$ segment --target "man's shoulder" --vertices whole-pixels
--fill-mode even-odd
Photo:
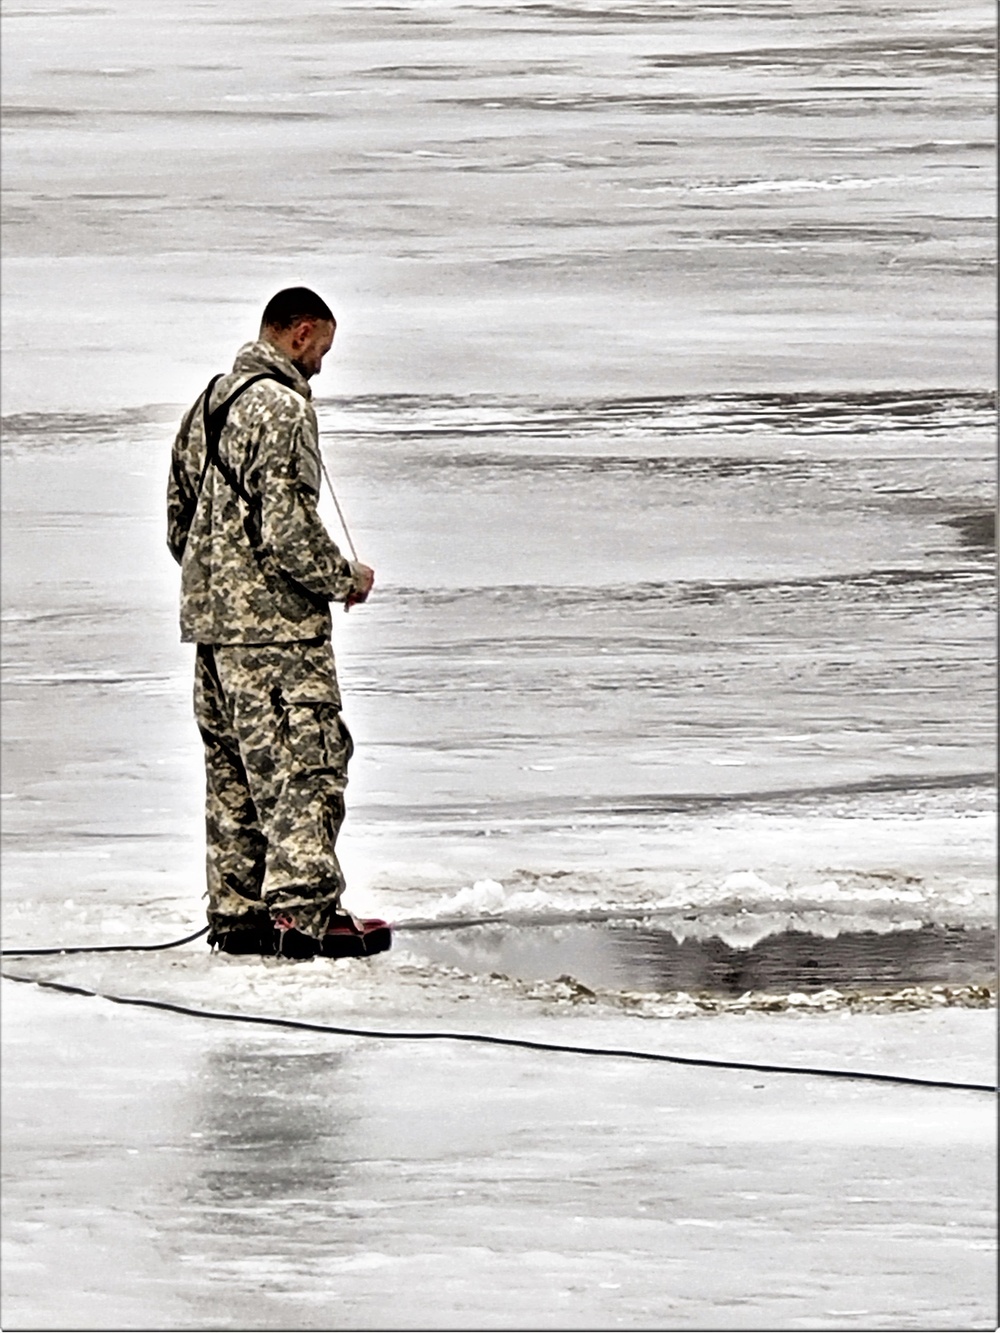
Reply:
[[[289,428],[314,420],[313,406],[295,387],[275,374],[268,373],[248,384],[234,401],[231,412],[248,422],[280,428]],[[247,376],[232,377],[231,387],[227,387],[220,401],[229,396],[247,382]]]

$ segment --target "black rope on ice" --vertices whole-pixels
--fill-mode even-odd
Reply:
[[[217,1021],[234,1022],[377,1040],[428,1041],[449,1041],[538,1051],[754,1072],[844,1079],[953,1090],[994,1093],[997,1089],[992,1085],[854,1070],[788,1066],[675,1055],[624,1048],[587,1047],[467,1032],[433,1032],[391,1031],[322,1024],[273,1016],[209,1010],[151,998],[120,996],[83,987],[2,972],[5,979],[71,995],[103,999],[112,1003],[146,1008]]]
[[[600,909],[596,911],[580,913],[558,912],[539,915],[516,914],[501,918],[494,916],[435,918],[407,920],[392,926],[393,933],[424,932],[459,929],[487,924],[516,925],[543,925],[560,924],[567,921],[592,923],[615,920],[627,914],[619,910]],[[211,927],[207,925],[199,930],[180,939],[158,944],[130,944],[44,947],[40,948],[0,949],[0,957],[34,957],[99,953],[144,952],[164,951],[182,946],[203,937]],[[657,913],[651,912],[644,915],[653,916]]]
[[[172,949],[194,941],[205,935],[211,927],[207,925],[192,934],[180,939],[164,943],[154,944],[127,944],[36,948],[30,949],[0,949],[0,956],[6,957],[52,956],[76,954],[131,952],[151,952]]]

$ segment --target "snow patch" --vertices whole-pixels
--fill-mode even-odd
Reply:
[[[432,917],[499,915],[512,913],[531,914],[557,910],[578,910],[583,906],[577,896],[556,896],[537,886],[531,889],[509,888],[495,879],[482,879],[450,896],[442,897],[431,912]]]
[[[441,903],[441,911],[448,910],[457,915],[500,912],[507,904],[507,895],[503,885],[498,881],[491,879],[477,880],[471,887],[462,888],[452,899],[444,898]]]
[[[772,897],[777,896],[779,891],[753,871],[746,870],[735,872],[727,876],[723,881],[721,887],[725,890],[735,893],[751,892],[765,897]]]

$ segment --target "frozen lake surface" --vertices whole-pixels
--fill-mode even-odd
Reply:
[[[270,1033],[48,994],[4,982],[6,1143],[3,1161],[7,1246],[4,1287],[4,1327],[97,1329],[670,1328],[990,1329],[995,1321],[994,1188],[984,1164],[996,1128],[990,1096],[514,1051]],[[850,1017],[718,1018],[675,1024],[517,1010],[480,994],[474,1003],[432,1004],[439,1026],[474,1026],[578,1044],[620,1044],[736,1058],[892,1067],[914,1073],[983,1076],[973,1048],[989,1044],[993,1014],[965,1011]],[[420,1003],[399,972],[364,981],[344,970],[324,983],[310,965],[290,965],[301,1015],[305,991],[378,990],[379,1025],[418,1026]],[[236,994],[274,1003],[278,967],[234,962],[227,970]]]
[[[292,21],[261,0],[224,6],[177,0],[66,6],[59,0],[17,0],[4,14],[6,411],[86,410],[188,400],[229,357],[276,288],[301,281],[331,295],[341,322],[335,376],[342,393],[652,394],[757,389],[993,387],[994,13],[991,5],[903,0],[722,0],[691,4],[639,1],[411,0],[399,6],[305,3]],[[38,311],[58,311],[62,338],[47,338]]]
[[[876,398],[681,399],[549,405],[427,398],[323,406],[345,504],[362,518],[356,539],[383,573],[370,605],[334,622],[346,717],[357,742],[342,849],[355,909],[400,920],[459,912],[625,908],[829,911],[848,930],[872,918],[956,927],[994,921],[995,577],[991,544],[982,531],[993,495],[993,413],[984,394],[941,394]],[[162,497],[171,427],[147,408],[110,416],[49,414],[9,418],[5,435],[6,832],[8,904],[27,944],[57,942],[80,912],[140,902],[169,938],[197,914],[202,875],[200,750],[190,713],[191,648],[176,643],[176,570],[163,552]]]
[[[353,910],[406,922],[484,919],[453,958],[421,956],[415,931],[378,962],[335,966],[211,958],[200,943],[172,953],[7,960],[9,970],[104,991],[354,1026],[453,1028],[780,1063],[837,1065],[978,1082],[992,1078],[995,1018],[981,989],[946,992],[920,970],[995,927],[995,16],[991,6],[903,0],[737,0],[690,5],[640,0],[409,0],[399,5],[215,3],[19,0],[3,13],[4,945],[155,943],[186,934],[202,921],[201,754],[190,712],[191,650],[176,643],[177,576],[163,545],[166,462],[179,413],[252,335],[267,297],[292,282],[315,286],[338,311],[337,347],[317,388],[325,451],[376,595],[334,627],[347,719],[357,741],[342,848]],[[984,1095],[259,1031],[4,985],[5,1328],[994,1328],[994,1127]],[[646,971],[636,931],[610,972],[608,939],[581,918],[606,914],[687,922],[676,948],[736,971],[766,956],[775,992],[704,996],[705,973]],[[854,979],[873,940],[899,973],[850,997],[808,985],[817,948]],[[495,962],[515,919],[537,941],[555,913],[576,954]],[[805,932],[811,944],[776,979],[772,953]]]

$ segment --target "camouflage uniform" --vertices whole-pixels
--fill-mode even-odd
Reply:
[[[316,513],[320,474],[318,434],[308,383],[280,351],[264,340],[242,347],[231,374],[216,383],[207,406],[213,409],[255,374],[279,375],[253,383],[232,404],[218,446],[219,464],[207,462],[204,394],[185,417],[174,445],[168,495],[168,545],[181,566],[181,638],[196,645],[195,715],[205,744],[208,911],[214,935],[266,920],[267,913],[290,915],[301,932],[320,936],[345,887],[334,844],[342,821],[351,738],[340,716],[341,701],[331,645],[330,600],[342,601],[361,588],[354,565],[342,556]]]

